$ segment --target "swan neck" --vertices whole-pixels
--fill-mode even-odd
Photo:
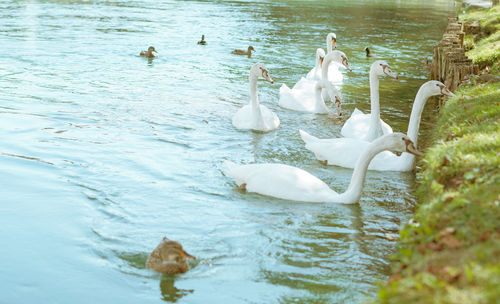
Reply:
[[[383,134],[382,127],[380,121],[380,115],[379,92],[379,80],[377,75],[374,70],[370,70],[370,103],[371,107],[370,118],[370,122],[367,140],[371,141],[375,139]]]
[[[327,44],[327,54],[330,54],[331,53],[333,49],[332,42],[329,36],[328,35],[326,40]]]
[[[421,118],[422,113],[427,100],[430,97],[426,95],[423,88],[420,88],[416,96],[413,104],[410,118],[409,122],[407,136],[413,141],[415,145],[417,145],[418,135]]]
[[[252,110],[252,120],[254,121],[254,125],[262,124],[263,120],[262,113],[261,113],[259,101],[258,97],[257,84],[257,78],[255,77],[250,76],[249,80],[250,84],[250,91]]]
[[[315,107],[316,112],[321,113],[326,113],[329,111],[328,110],[324,101],[323,102],[322,94],[322,90],[324,86],[323,83],[322,85],[323,80],[319,81],[318,81],[315,87]]]
[[[347,190],[341,194],[343,198],[343,202],[348,203],[352,203],[357,202],[360,198],[364,183],[368,167],[372,159],[380,152],[384,150],[383,146],[380,146],[379,142],[375,141],[367,147],[367,148],[360,156],[354,168],[350,183]]]
[[[331,56],[325,56],[325,59],[323,60],[322,69],[322,80],[328,80],[328,71],[330,63],[334,60],[333,59]]]

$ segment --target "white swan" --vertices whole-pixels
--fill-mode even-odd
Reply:
[[[226,175],[232,178],[240,188],[244,188],[249,192],[255,192],[260,194],[278,198],[297,201],[312,202],[344,203],[348,204],[357,202],[360,198],[368,166],[372,158],[378,153],[385,150],[390,150],[398,152],[407,152],[421,154],[415,149],[411,140],[405,135],[401,133],[393,133],[387,135],[372,142],[366,150],[364,150],[356,165],[348,188],[344,193],[340,194],[331,189],[321,180],[309,173],[301,169],[287,165],[281,164],[256,164],[238,165],[229,161],[224,161],[227,167]]]
[[[291,89],[285,84],[281,85],[280,92],[279,105],[282,107],[298,111],[314,113],[327,113],[323,100],[331,100],[335,96],[335,102],[340,115],[341,115],[340,106],[340,94],[336,88],[327,80],[329,71],[328,67],[330,63],[335,62],[344,63],[345,68],[350,68],[346,55],[340,51],[333,51],[333,52],[325,56],[322,65],[322,83],[318,84],[318,81],[310,80],[303,78]],[[322,100],[318,100],[318,85],[322,86],[326,89],[322,93]]]
[[[319,80],[323,77],[321,77],[322,73],[321,74],[322,69],[321,68],[325,55],[324,49],[318,48],[316,52],[316,60],[315,67],[306,75],[306,79],[309,80]]]
[[[371,141],[385,134],[392,133],[392,128],[380,119],[379,88],[379,82],[378,75],[386,75],[397,79],[397,75],[392,72],[387,62],[380,60],[373,63],[370,68],[370,77],[369,75],[370,85],[371,113],[369,114],[365,114],[356,108],[349,119],[345,123],[341,130],[341,133],[344,137],[353,138]]]
[[[357,160],[365,149],[369,146],[370,142],[362,140],[349,138],[320,139],[306,133],[305,131],[299,130],[301,137],[306,144],[306,148],[313,152],[318,160],[325,161],[329,165],[335,165],[350,168],[354,168]],[[421,116],[423,109],[428,98],[437,95],[442,95],[455,96],[441,82],[433,80],[425,83],[421,86],[415,98],[413,105],[409,123],[407,135],[416,145],[418,141],[418,134]],[[404,153],[399,156],[388,151],[384,151],[376,156],[370,163],[368,170],[387,171],[412,171],[415,165],[415,158],[412,154]]]
[[[280,121],[277,115],[263,105],[260,106],[257,89],[257,81],[260,76],[272,84],[274,83],[267,70],[263,64],[255,63],[250,70],[249,80],[250,84],[250,91],[251,103],[243,107],[233,116],[232,123],[235,128],[240,129],[248,129],[265,132],[273,130],[279,127]]]
[[[334,83],[342,83],[343,81],[343,75],[340,71],[338,65],[334,64],[328,67],[329,70],[328,77],[329,80]],[[326,40],[327,50],[327,54],[331,53],[336,46],[336,34],[334,33],[329,33],[327,36]],[[350,67],[349,70],[351,71]]]
[[[304,112],[322,114],[328,114],[329,110],[323,99],[322,92],[324,88],[332,101],[334,100],[337,107],[338,115],[341,116],[341,105],[340,94],[333,84],[332,84],[327,80],[320,80],[313,83],[314,87],[314,97],[312,97],[308,94],[294,94],[288,87],[284,88],[280,88],[280,99],[279,104],[281,107],[297,111]],[[300,90],[301,93],[307,92],[309,91]]]

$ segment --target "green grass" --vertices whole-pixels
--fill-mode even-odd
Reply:
[[[465,47],[467,51],[466,55],[473,60],[473,62],[479,65],[481,69],[485,68],[487,66],[491,66],[491,72],[495,74],[500,74],[500,66],[499,62],[500,58],[500,5],[487,9],[474,10],[460,16],[461,21],[479,20],[481,27],[481,33],[472,38],[468,35],[465,40]]]
[[[373,299],[372,303],[499,303],[500,299],[500,83],[460,88],[458,95],[445,103],[432,136],[434,144],[427,150],[421,162],[421,170],[417,175],[418,180],[417,197],[420,203],[411,224],[407,224],[400,232],[401,238],[398,251],[392,256],[393,262],[392,274],[388,282],[381,283],[377,298]],[[461,20],[480,20],[483,34],[465,37],[466,45],[473,48],[466,54],[483,67],[490,64],[493,73],[500,73],[500,5],[491,9],[473,11],[461,16]]]
[[[421,161],[422,171],[418,174],[419,184],[417,195],[420,204],[414,217],[414,224],[408,224],[401,232],[400,250],[394,255],[393,273],[389,281],[383,284],[374,303],[498,303],[500,296],[500,83],[463,88],[453,99],[448,100],[441,112],[433,137],[435,144],[426,151],[425,156]]]

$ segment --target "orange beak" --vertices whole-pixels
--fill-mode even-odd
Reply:
[[[195,257],[187,253],[186,251],[182,250],[180,255],[185,258],[196,259]]]

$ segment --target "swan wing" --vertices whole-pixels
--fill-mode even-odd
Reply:
[[[370,118],[369,114],[365,114],[356,107],[354,111],[349,118],[344,124],[341,130],[341,135],[348,138],[355,138],[362,139],[364,134],[365,136],[369,129]]]
[[[334,165],[347,168],[354,168],[362,152],[367,149],[370,142],[351,138],[342,138],[320,139],[308,134],[301,130],[301,136],[306,144],[305,147],[315,154],[316,158],[321,161],[327,161],[327,165]],[[367,170],[386,171],[411,171],[413,168],[413,159],[404,154],[401,157],[389,151],[383,151],[376,155],[371,161]]]
[[[233,116],[232,123],[234,127],[241,130],[250,129],[252,128],[252,109],[251,105],[245,105],[237,111],[235,115]]]
[[[249,129],[266,132],[273,130],[279,127],[280,123],[279,117],[273,112],[262,104],[260,107],[263,119],[263,125],[255,126],[252,117],[253,114],[251,105],[246,105],[238,110],[236,114],[233,116],[232,123],[235,128],[242,130],[249,130]]]
[[[278,198],[289,200],[309,202],[325,202],[332,201],[332,197],[339,196],[336,192],[332,190],[322,181],[308,172],[298,168],[282,164],[258,164],[238,165],[226,161],[227,170],[226,174],[235,180],[236,184],[240,186],[244,184],[247,191]]]
[[[325,113],[324,111],[316,109],[316,103],[315,88],[317,81],[309,80],[303,78],[291,89],[284,85],[280,88],[280,92],[279,105],[284,108],[302,112],[315,113]]]
[[[370,126],[370,122],[371,114],[365,114],[361,111],[356,108],[349,119],[346,121],[341,130],[341,135],[345,137],[366,140]],[[382,129],[384,135],[388,134],[393,133],[392,128],[380,118]]]
[[[280,121],[278,116],[271,110],[265,106],[264,105],[260,105],[260,107],[264,122],[265,126],[261,131],[270,131],[278,128],[280,124]]]
[[[339,69],[339,67],[336,62],[333,62],[329,64],[328,71],[328,80],[333,83],[335,84],[339,84],[343,82],[343,78],[344,78],[343,74]]]

